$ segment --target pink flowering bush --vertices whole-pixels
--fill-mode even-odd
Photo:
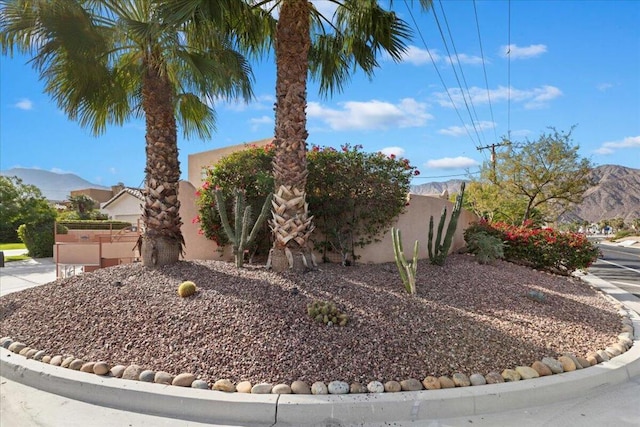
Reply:
[[[329,147],[312,146],[307,155],[308,176],[307,181],[307,201],[318,232],[313,235],[315,248],[322,252],[331,251],[356,260],[354,248],[363,246],[375,240],[390,227],[393,220],[405,209],[411,178],[419,173],[406,159],[387,156],[381,153],[364,153],[362,147],[345,144],[339,150]],[[228,243],[215,208],[213,190],[218,187],[228,199],[236,187],[244,190],[247,197],[247,203],[253,205],[253,212],[259,212],[266,196],[275,189],[272,173],[273,146],[252,147],[233,153],[219,161],[215,166],[208,170],[205,182],[196,194],[200,213],[192,220],[199,223],[203,234],[221,246]],[[263,231],[256,240],[256,244],[268,252],[270,232],[266,224]]]
[[[504,255],[506,260],[527,264],[535,268],[563,274],[569,274],[578,269],[588,268],[597,258],[599,254],[598,248],[587,239],[585,235],[579,233],[563,232],[549,228],[534,227],[531,222],[516,226],[501,222],[490,223],[483,220],[469,226],[465,231],[465,240],[468,242],[472,241],[472,236],[480,232],[500,238],[504,243]]]

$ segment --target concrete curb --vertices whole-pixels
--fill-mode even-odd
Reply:
[[[604,291],[610,293],[630,309],[635,333],[634,344],[629,351],[608,361],[589,368],[535,379],[500,384],[413,392],[335,395],[270,395],[231,393],[160,385],[94,375],[55,366],[32,360],[0,348],[0,371],[5,378],[45,391],[84,402],[122,410],[190,421],[207,423],[250,426],[351,425],[419,421],[477,415],[544,405],[589,394],[596,390],[625,382],[640,375],[640,319],[634,301],[626,299],[625,293],[605,282]],[[585,280],[600,288],[598,281]]]

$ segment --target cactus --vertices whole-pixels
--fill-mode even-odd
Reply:
[[[345,314],[340,312],[334,303],[326,301],[317,301],[317,300],[307,305],[307,314],[314,320],[329,326],[334,325],[345,326],[348,321],[348,316]]]
[[[416,278],[418,257],[419,243],[417,240],[415,241],[412,261],[409,262],[405,257],[403,247],[400,230],[392,227],[392,237],[395,261],[405,288],[409,294],[416,294]]]
[[[462,209],[462,205],[465,187],[464,181],[461,185],[459,194],[456,196],[456,200],[446,232],[444,239],[442,241],[442,234],[446,220],[447,208],[443,208],[439,224],[435,241],[433,239],[433,233],[434,221],[433,216],[430,216],[428,238],[428,255],[431,263],[440,266],[444,265],[446,259],[456,230],[459,216]]]
[[[181,297],[187,297],[192,295],[195,294],[196,290],[196,286],[194,282],[190,281],[185,281],[179,285],[178,290],[178,295]]]
[[[245,193],[236,188],[235,192],[234,221],[234,227],[232,227],[227,216],[225,201],[222,193],[219,189],[214,191],[214,195],[216,203],[216,208],[220,217],[223,228],[232,246],[236,267],[242,268],[244,259],[244,251],[255,239],[260,228],[270,210],[271,204],[272,194],[268,195],[262,207],[261,211],[250,232],[249,229],[251,222],[251,207],[246,204]]]

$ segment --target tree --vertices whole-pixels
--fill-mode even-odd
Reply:
[[[78,219],[83,220],[90,219],[92,211],[95,209],[98,202],[90,197],[84,194],[80,194],[75,196],[69,196],[68,200],[71,206],[71,209],[77,213]]]
[[[478,183],[479,187],[470,186],[470,202],[490,211],[494,220],[501,215],[501,220],[512,217],[519,214],[519,221],[523,223],[533,219],[537,221],[554,221],[571,206],[581,202],[585,191],[592,185],[590,177],[591,167],[589,160],[582,158],[578,155],[579,146],[573,144],[571,137],[572,129],[568,132],[559,132],[551,127],[551,132],[542,134],[537,141],[526,141],[522,143],[512,143],[507,151],[496,154],[495,166],[488,163],[483,165]]]
[[[219,21],[197,22],[190,13],[170,21],[163,19],[163,8],[174,3],[170,1],[133,0],[128,2],[113,0],[92,1],[72,0],[44,1],[32,0],[2,1],[0,24],[0,41],[4,54],[12,54],[14,50],[33,55],[32,64],[46,83],[45,90],[70,118],[89,128],[97,135],[104,132],[108,124],[121,125],[131,117],[144,116],[146,124],[146,179],[145,200],[142,214],[145,231],[139,242],[144,266],[155,267],[177,261],[184,243],[179,212],[178,183],[180,176],[177,142],[178,122],[186,136],[194,134],[202,138],[209,138],[215,124],[215,112],[205,101],[217,97],[243,97],[246,101],[252,96],[250,67],[244,57],[236,49],[239,39],[235,37],[225,13],[212,14]],[[210,10],[217,10],[217,6],[235,2],[210,2]]]
[[[395,60],[400,60],[405,48],[404,40],[410,36],[410,29],[395,13],[382,9],[377,1],[347,0],[333,2],[337,5],[333,21],[321,15],[311,2],[295,0],[280,0],[275,2],[280,7],[275,39],[275,50],[277,73],[276,82],[275,129],[275,156],[273,164],[275,187],[273,218],[271,222],[274,238],[271,266],[278,272],[292,267],[296,271],[303,270],[308,263],[308,239],[313,229],[312,218],[309,213],[306,198],[307,165],[306,161],[307,139],[308,134],[306,129],[307,73],[319,81],[321,96],[340,91],[348,80],[350,73],[358,67],[370,76],[378,65],[376,57],[382,50]],[[431,0],[421,0],[421,4],[425,10],[431,6]]]
[[[8,177],[0,175],[0,242],[14,242],[18,241],[17,229],[22,224],[33,224],[49,220],[55,218],[55,210],[48,203],[39,189],[35,186],[26,184],[18,177]]]

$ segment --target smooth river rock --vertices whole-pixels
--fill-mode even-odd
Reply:
[[[137,365],[129,365],[124,371],[122,375],[123,380],[124,379],[131,380],[138,380],[140,376],[144,369],[141,366]]]
[[[383,393],[384,391],[384,386],[381,382],[377,381],[372,381],[367,384],[367,390],[371,393]]]
[[[220,379],[214,382],[212,389],[217,391],[230,392],[235,392],[236,390],[236,386],[228,379]]]
[[[326,384],[323,382],[317,381],[319,382],[314,382],[311,387],[311,393],[315,395],[323,395],[328,394],[328,390]]]
[[[485,378],[482,374],[478,373],[474,373],[468,377],[472,386],[486,385],[488,383],[487,382]]]
[[[520,375],[521,379],[526,380],[530,379],[537,378],[540,376],[536,370],[530,367],[526,366],[519,366],[515,368],[515,371]]]
[[[536,361],[532,364],[531,368],[535,370],[539,375],[540,376],[548,376],[553,374],[553,373],[549,367],[540,361]]]
[[[254,385],[251,390],[252,395],[253,394],[270,394],[272,390],[273,386],[272,384],[268,383],[260,383],[255,385]]]
[[[398,392],[402,390],[400,383],[396,381],[392,380],[388,381],[384,384],[384,388],[385,392]]]
[[[343,381],[332,381],[328,384],[327,389],[329,394],[348,394],[349,392],[349,384]]]
[[[422,383],[416,379],[412,378],[411,378],[404,380],[400,381],[400,383],[402,391],[418,391],[423,389]]]
[[[564,372],[564,367],[563,369],[562,363],[555,359],[550,357],[545,357],[542,359],[542,363],[546,365],[553,372],[551,373],[558,374]]]
[[[430,390],[434,390],[439,389],[441,388],[440,383],[437,377],[431,376],[427,376],[422,382],[423,385],[425,389]]]
[[[311,394],[311,389],[309,385],[305,382],[304,381],[296,380],[291,385],[291,387],[292,393],[297,394]]]
[[[240,381],[236,386],[236,391],[239,393],[251,393],[252,387],[252,383],[248,381]]]
[[[452,379],[456,387],[467,387],[471,385],[471,383],[469,379],[466,374],[460,373],[455,373],[452,375]]]
[[[175,386],[187,387],[191,387],[192,383],[196,380],[196,376],[194,374],[190,373],[181,373],[176,376],[172,381],[172,385]]]
[[[154,383],[166,385],[171,385],[174,378],[175,377],[171,374],[164,371],[159,371],[155,373],[154,379]]]
[[[274,394],[291,394],[292,392],[291,387],[287,384],[286,384],[280,383],[282,384],[278,384],[273,387],[271,393]]]

